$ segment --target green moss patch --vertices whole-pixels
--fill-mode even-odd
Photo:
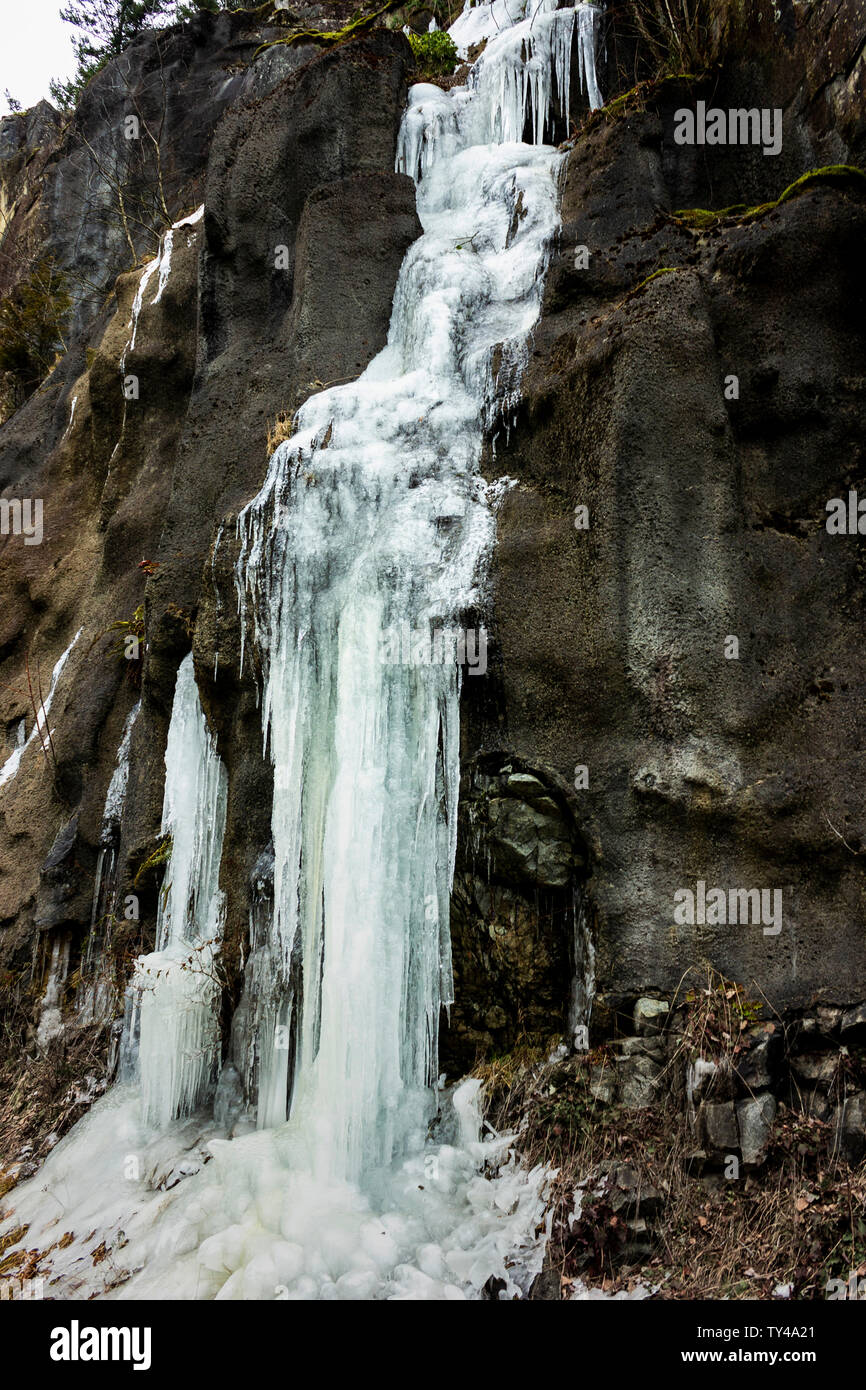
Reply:
[[[702,72],[696,73],[682,71],[657,78],[645,80],[609,101],[606,105],[591,113],[582,126],[582,133],[587,133],[606,122],[612,122],[639,111],[643,111],[670,85],[687,87],[700,82],[706,78],[707,74]]]
[[[663,267],[658,269],[648,276],[630,291],[622,302],[626,302],[638,294],[651,283],[660,277],[676,273],[684,267]]]
[[[405,0],[386,0],[385,4],[373,12],[363,11],[357,14],[341,29],[333,31],[325,31],[306,29],[296,29],[283,38],[267,42],[259,46],[254,53],[254,58],[267,49],[280,45],[291,46],[301,44],[312,44],[325,48],[333,47],[368,31],[387,15],[405,4]]]
[[[866,195],[866,171],[856,166],[832,165],[807,172],[786,188],[777,200],[753,206],[739,203],[720,210],[694,209],[679,210],[670,214],[670,219],[677,224],[695,230],[708,230],[726,221],[751,222],[770,214],[785,203],[817,186],[827,185]]]

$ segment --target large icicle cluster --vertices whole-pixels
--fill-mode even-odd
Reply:
[[[601,105],[595,65],[597,30],[601,11],[598,6],[587,4],[557,10],[557,0],[532,0],[524,9],[528,16],[516,23],[505,18],[505,0],[497,0],[493,6],[481,5],[465,11],[451,32],[457,36],[463,22],[468,45],[478,42],[477,34],[489,41],[470,73],[467,85],[446,92],[432,84],[417,84],[412,90],[409,109],[401,126],[398,167],[418,178],[432,165],[466,148],[522,141],[527,125],[537,146],[551,133],[557,115],[567,119],[571,77],[572,52],[576,38],[580,82],[593,110]]]
[[[227,777],[201,709],[191,653],[180,663],[167,742],[162,833],[172,839],[158,911],[156,951],[138,959],[132,987],[133,1019],[138,1022],[141,1089],[145,1118],[159,1125],[192,1111],[203,1098],[219,1058],[219,1036],[216,1013],[218,990],[215,960],[221,938],[223,899],[219,886],[219,871],[226,812]]]
[[[448,908],[455,850],[460,674],[455,665],[417,666],[383,659],[387,636],[403,622],[423,634],[460,624],[475,608],[494,529],[492,509],[477,470],[483,430],[498,389],[493,359],[518,364],[539,311],[543,271],[557,219],[557,153],[518,144],[528,108],[540,142],[557,93],[568,91],[575,10],[540,12],[488,43],[467,88],[450,93],[424,85],[413,87],[400,138],[398,165],[419,175],[418,208],[425,234],[409,251],[398,280],[387,347],[356,383],[320,393],[300,410],[295,437],[275,451],[263,491],[239,517],[238,595],[264,666],[263,720],[266,746],[275,765],[273,941],[283,983],[270,1020],[284,1035],[279,1050],[265,1036],[259,1050],[260,1122],[273,1123],[286,1114],[289,1048],[295,1057],[293,1123],[304,1130],[317,1171],[353,1179],[422,1140],[435,1068],[439,1011],[451,996]]]

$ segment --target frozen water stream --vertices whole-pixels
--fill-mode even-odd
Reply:
[[[207,1166],[166,1193],[149,1190],[157,1173],[202,1167],[204,1134],[185,1117],[205,1092],[214,1067],[216,995],[208,976],[183,969],[191,949],[216,950],[220,933],[219,857],[225,812],[225,776],[198,702],[190,656],[181,668],[168,743],[165,828],[173,834],[170,900],[160,911],[158,953],[139,964],[141,1085],[114,1088],[57,1148],[36,1179],[16,1192],[16,1219],[33,1222],[27,1247],[75,1228],[125,1238],[114,1264],[135,1272],[120,1297],[465,1299],[498,1277],[510,1297],[526,1292],[544,1257],[546,1172],[522,1170],[509,1155],[509,1137],[480,1137],[478,1082],[465,1082],[448,1100],[435,1133],[439,1011],[451,1001],[449,902],[456,848],[460,667],[396,660],[387,636],[404,623],[423,635],[478,622],[499,494],[478,475],[484,433],[515,390],[538,313],[550,244],[558,226],[559,153],[542,143],[567,100],[575,39],[583,81],[595,105],[594,6],[513,5],[514,24],[497,2],[467,12],[454,27],[461,44],[487,20],[497,27],[465,88],[413,87],[402,126],[397,166],[416,177],[422,233],[400,269],[387,345],[356,382],[312,396],[299,412],[295,435],[274,452],[264,486],[238,519],[237,590],[245,636],[261,660],[263,741],[275,770],[273,911],[246,971],[246,1022],[234,1044],[255,1063],[259,1129],[211,1140]],[[75,1243],[58,1254],[64,1288],[93,1288],[98,1275]],[[42,1189],[64,1191],[60,1222]],[[122,1156],[149,1154],[128,1177]]]
[[[30,735],[16,747],[0,768],[0,788],[17,775],[23,756],[32,743],[38,739],[43,750],[49,734],[48,718],[58,681],[73,649],[81,634],[81,629],[78,629],[69,646],[62,654],[54,666],[48,691],[38,708]]]

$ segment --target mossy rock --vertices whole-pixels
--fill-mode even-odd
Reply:
[[[711,229],[726,221],[751,222],[768,215],[792,199],[818,186],[827,185],[866,196],[866,171],[856,166],[840,165],[831,165],[809,171],[788,186],[776,200],[757,205],[737,204],[720,210],[709,210],[700,208],[679,210],[670,214],[670,219],[679,225],[701,231]]]
[[[367,32],[394,10],[399,9],[405,4],[405,0],[387,0],[384,5],[372,12],[362,12],[350,20],[341,30],[325,31],[310,29],[299,29],[293,30],[283,38],[270,41],[259,46],[253,55],[254,59],[269,48],[281,45],[292,46],[302,44],[311,44],[325,48],[334,47]]]

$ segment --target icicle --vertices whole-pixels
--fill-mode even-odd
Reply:
[[[40,707],[31,732],[25,743],[18,745],[0,769],[0,787],[16,776],[21,760],[26,750],[38,736],[42,741],[47,737],[48,725],[47,720],[59,678],[83,629],[79,629],[69,646],[61,656],[53,668],[49,689]]]
[[[55,937],[52,944],[52,953],[45,993],[42,1002],[40,1019],[37,1031],[37,1041],[40,1047],[46,1047],[50,1041],[62,1033],[63,1024],[60,1006],[61,992],[67,977],[70,951],[70,941],[68,936],[61,941],[60,937]]]
[[[193,214],[177,222],[163,235],[157,255],[143,269],[133,303],[129,327],[130,337],[120,359],[120,370],[123,375],[128,354],[134,350],[139,321],[147,288],[154,275],[158,272],[158,281],[156,294],[150,302],[151,306],[156,305],[161,299],[170,275],[174,238],[174,232],[183,227],[192,227],[202,219],[205,205],[201,205]]]
[[[120,359],[120,372],[124,373],[128,354],[134,350],[138,328],[139,320],[147,287],[154,274],[159,270],[160,262],[160,257],[158,256],[147,263],[142,272],[133,302],[129,327],[130,335]]]
[[[568,1023],[572,1041],[577,1051],[586,1052],[589,1046],[588,1033],[595,993],[595,948],[591,932],[585,897],[580,888],[575,888],[572,907],[573,927],[572,962],[572,983]]]
[[[107,970],[105,957],[106,947],[111,938],[111,926],[116,904],[116,877],[118,844],[129,773],[130,750],[133,728],[140,709],[140,700],[131,710],[125,722],[104,806],[88,938],[81,967],[81,980],[76,1000],[76,1009],[80,1023],[110,1022],[114,1015],[117,991],[112,970]]]
[[[585,5],[579,7],[577,12],[578,32],[578,52],[580,69],[581,91],[586,90],[591,110],[596,110],[604,104],[597,82],[596,69],[597,27],[599,11],[593,6]]]
[[[171,836],[171,850],[158,910],[156,951],[137,960],[134,987],[139,996],[139,1055],[144,1116],[162,1126],[178,1115],[190,1113],[203,1097],[212,1078],[219,1051],[217,957],[222,930],[223,896],[219,889],[219,869],[226,810],[227,778],[199,702],[191,653],[179,668],[167,743],[162,833]]]
[[[77,395],[72,398],[69,421],[64,434],[64,438],[68,435],[72,427],[73,422],[78,401],[78,397]]]
[[[466,87],[445,92],[431,84],[416,84],[410,91],[410,105],[402,126],[396,167],[417,179],[441,159],[473,146],[521,141],[528,119],[534,144],[540,145],[551,128],[557,112],[567,118],[575,26],[581,90],[587,92],[592,110],[603,104],[596,79],[595,58],[600,8],[589,4],[557,10],[554,1],[544,0],[530,9],[526,19],[500,30],[497,6],[477,6],[467,10],[451,31],[453,36],[465,19],[467,32],[475,33],[480,26],[489,30],[487,46],[470,71]],[[480,41],[472,37],[465,46]]]
[[[128,781],[130,749],[133,729],[141,707],[140,700],[132,709],[126,719],[117,755],[115,768],[108,789],[103,814],[101,842],[106,844],[122,818]]]

